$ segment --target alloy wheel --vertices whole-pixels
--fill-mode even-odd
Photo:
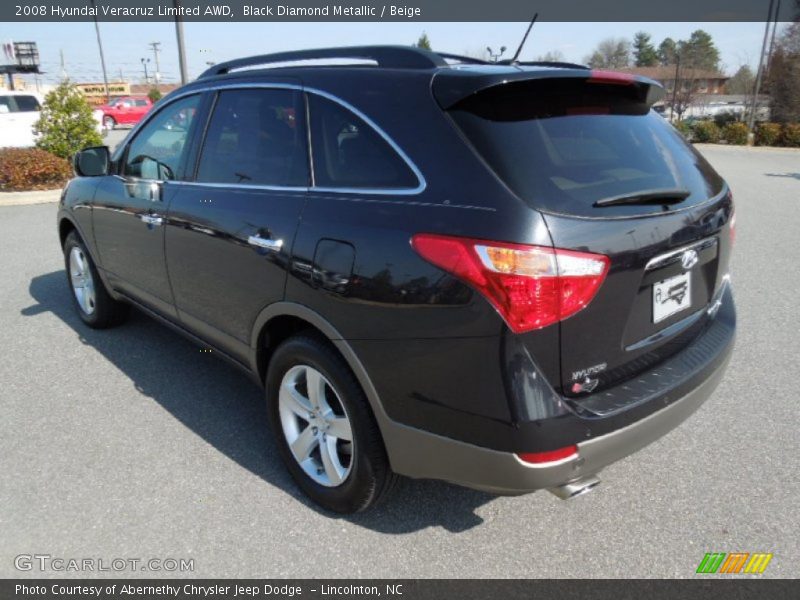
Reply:
[[[281,381],[278,404],[282,430],[293,457],[309,477],[318,484],[328,487],[337,487],[346,480],[353,467],[353,436],[351,424],[345,408],[333,386],[318,370],[306,365],[297,365],[288,370]]]
[[[79,306],[86,315],[90,315],[94,313],[96,304],[96,299],[95,286],[88,259],[80,247],[75,246],[71,249],[69,257],[70,280],[73,291]]]

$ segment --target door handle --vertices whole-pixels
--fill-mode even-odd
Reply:
[[[258,235],[252,235],[248,237],[248,243],[254,246],[276,252],[280,251],[283,245],[283,239],[271,239],[263,238]]]
[[[146,215],[142,214],[144,215],[139,215],[139,218],[145,223],[149,225],[158,226],[163,225],[163,217],[156,215]]]

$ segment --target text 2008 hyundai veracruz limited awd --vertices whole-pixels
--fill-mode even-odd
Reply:
[[[69,280],[78,312],[87,325],[100,328],[119,323],[133,304],[245,369],[265,387],[270,422],[283,460],[299,486],[321,505],[339,512],[361,511],[385,495],[398,475],[440,479],[505,495],[547,488],[564,499],[592,488],[602,468],[652,442],[688,417],[712,392],[725,369],[734,341],[735,315],[727,271],[734,233],[734,207],[726,182],[651,107],[664,93],[655,81],[566,64],[497,64],[401,47],[363,47],[286,53],[221,63],[161,101],[111,156],[106,148],[86,149],[75,157],[76,174],[64,192],[57,221]]]

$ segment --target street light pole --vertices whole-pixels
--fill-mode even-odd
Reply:
[[[188,82],[185,49],[184,43],[183,22],[180,12],[181,12],[181,7],[180,0],[173,0],[174,6],[176,9],[175,25],[178,50],[181,84],[184,85]]]
[[[149,84],[149,78],[148,74],[147,65],[150,61],[150,59],[148,58],[141,58],[141,62],[144,68],[145,84]]]
[[[160,82],[160,69],[159,58],[160,48],[161,42],[152,42],[148,44],[152,47],[155,59],[155,81],[156,87]]]
[[[105,95],[106,103],[110,102],[110,96],[105,62],[103,49],[97,17],[95,15],[93,18],[95,26],[100,57],[103,76]],[[95,0],[91,0],[92,8],[96,9],[95,4]],[[97,13],[94,9],[92,13]]]

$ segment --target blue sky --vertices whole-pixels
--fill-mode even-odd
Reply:
[[[525,23],[244,23],[238,22],[184,23],[190,76],[195,77],[204,69],[206,60],[219,61],[248,55],[301,48],[366,44],[412,44],[424,30],[430,38],[435,49],[457,53],[483,51],[487,45],[497,49],[504,44],[512,54],[527,27]],[[720,50],[724,69],[732,74],[741,64],[756,65],[764,29],[764,23],[543,23],[536,23],[522,56],[532,59],[550,50],[559,50],[567,60],[582,62],[600,40],[610,36],[632,37],[639,29],[651,33],[656,46],[664,37],[687,38],[694,29],[703,28],[711,34]],[[59,51],[63,49],[68,76],[77,81],[98,81],[102,79],[93,22],[81,23],[0,23],[0,40],[38,41],[46,81],[55,81],[60,77]],[[179,77],[174,23],[140,23],[100,22],[110,79],[116,79],[120,73],[127,79],[140,80],[143,76],[142,57],[151,59],[148,69],[152,75],[154,60],[148,42],[162,42],[160,59],[163,81],[177,81]]]

